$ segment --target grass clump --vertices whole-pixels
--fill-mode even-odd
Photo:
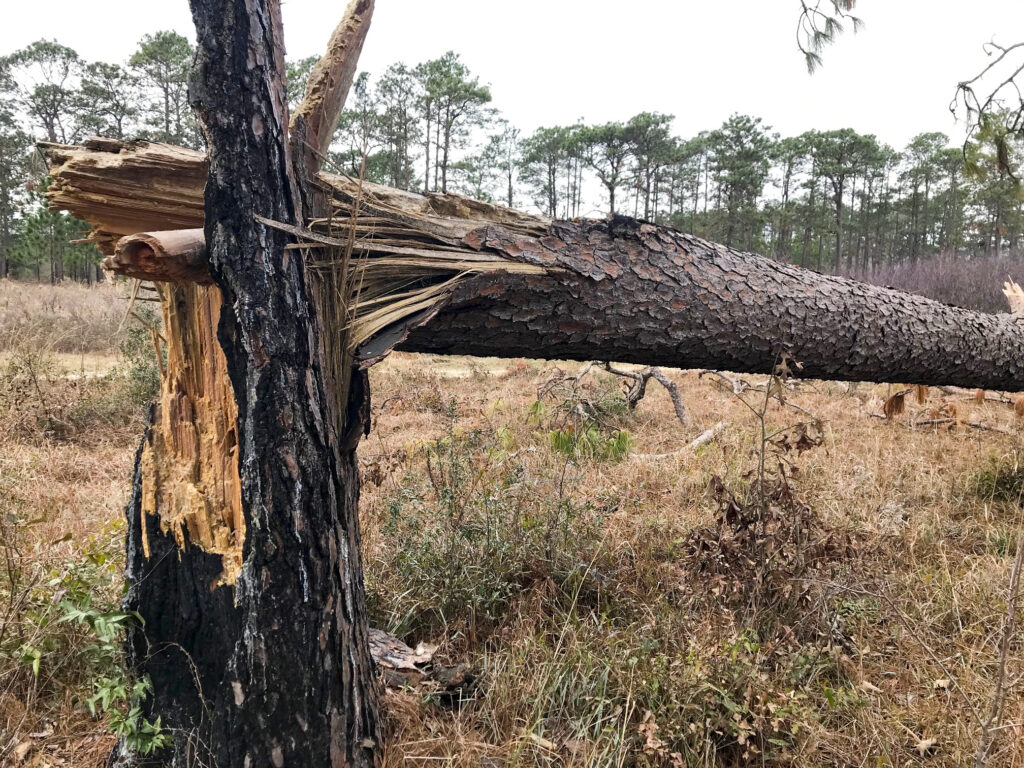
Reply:
[[[548,433],[548,438],[551,448],[555,453],[575,459],[620,460],[627,455],[634,442],[629,432],[625,430],[617,430],[607,433],[597,423],[585,421],[578,427],[571,427],[564,429],[555,429]]]
[[[972,476],[969,482],[970,490],[980,498],[989,502],[1020,503],[1024,496],[1024,467],[1021,463],[1019,454],[1015,451],[1009,454],[989,457],[986,464]]]

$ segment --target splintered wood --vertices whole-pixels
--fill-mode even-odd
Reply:
[[[166,283],[157,285],[161,293],[167,349],[167,363],[154,418],[142,452],[142,539],[144,553],[149,556],[147,516],[158,518],[161,531],[172,534],[180,548],[192,545],[222,557],[223,569],[217,584],[235,584],[240,568],[244,530],[238,460],[237,429],[237,406],[228,376],[226,360],[216,337],[222,299],[217,286]]]
[[[103,266],[119,274],[156,283],[161,291],[168,356],[158,412],[143,454],[143,512],[159,519],[161,529],[174,535],[180,547],[191,545],[222,556],[224,566],[220,583],[234,583],[240,568],[244,536],[238,467],[237,411],[216,331],[222,298],[210,275],[203,229],[208,159],[200,152],[156,143],[89,139],[80,146],[40,145],[51,165],[50,205],[68,210],[91,225],[90,239],[107,257]],[[403,336],[404,328],[429,315],[465,276],[494,271],[542,275],[546,268],[487,253],[462,240],[483,224],[500,223],[511,232],[542,235],[548,221],[453,195],[421,196],[325,173],[318,177],[330,214],[299,227],[263,219],[263,223],[292,233],[308,268],[313,297],[325,328],[323,357],[335,399],[332,409],[338,434],[342,434],[354,349],[374,336],[391,330],[388,340],[360,364],[367,365],[385,355]]]
[[[347,369],[353,352],[374,337],[385,337],[383,344],[365,346],[359,364],[362,368],[382,358],[410,327],[427,319],[465,278],[486,273],[542,275],[553,270],[480,245],[483,231],[498,225],[506,236],[538,238],[546,234],[550,220],[452,194],[421,195],[322,172],[316,181],[326,200],[329,215],[304,222],[304,227],[260,218],[261,223],[288,232],[320,286],[314,292],[338,359],[345,358],[340,368]],[[108,256],[103,266],[121,275],[163,282],[211,282],[203,234],[203,191],[208,170],[207,158],[200,152],[158,143],[89,139],[80,146],[39,144],[51,166],[52,183],[46,194],[53,208],[67,210],[93,227],[88,237]],[[341,369],[337,380],[348,380]]]
[[[1018,283],[1011,279],[1007,280],[1009,281],[1004,282],[1003,291],[1007,299],[1011,313],[1019,315],[1024,314],[1024,290]]]
[[[117,241],[124,235],[155,230],[190,229],[204,226],[204,194],[207,166],[204,156],[196,151],[164,144],[145,143],[146,152],[129,151],[130,145],[121,141],[90,137],[80,147],[44,143],[39,145],[50,163],[52,182],[46,193],[52,207],[68,210],[93,226],[88,238],[107,256],[113,255]]]

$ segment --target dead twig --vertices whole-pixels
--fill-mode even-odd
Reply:
[[[701,370],[698,374],[698,378],[702,378],[706,375],[715,376],[731,388],[733,394],[738,395],[747,390],[753,388],[746,380],[738,378],[731,377],[719,371],[711,370]]]
[[[644,460],[659,460],[697,451],[700,448],[714,440],[727,428],[728,422],[721,421],[702,433],[684,447],[674,451],[658,454],[632,454],[632,458]]]
[[[719,371],[705,369],[698,372],[698,378],[702,378],[707,375],[716,377],[730,388],[733,395],[739,395],[747,391],[766,393],[771,386],[770,396],[783,406],[789,407],[809,417],[812,421],[820,423],[822,420],[813,413],[798,404],[786,399],[782,393],[782,387],[795,388],[791,382],[778,378],[770,379],[763,384],[752,384],[741,378],[734,378]]]
[[[633,384],[626,393],[626,397],[630,410],[633,410],[645,395],[648,381],[652,378],[660,383],[668,392],[672,400],[676,415],[681,424],[685,425],[689,424],[689,417],[676,384],[672,381],[658,367],[648,367],[638,372],[629,371],[613,367],[609,361],[604,364],[604,369],[612,374],[632,380]],[[584,371],[589,370],[591,362]]]
[[[1014,433],[1008,430],[978,422],[960,420],[950,417],[927,419],[919,421],[912,421],[905,425],[909,428],[914,428],[945,425],[956,426],[960,425],[981,431],[988,431],[1006,435],[1013,435]],[[870,413],[869,417],[891,422],[893,420],[882,414]]]

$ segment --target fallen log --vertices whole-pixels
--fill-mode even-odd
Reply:
[[[446,354],[610,360],[686,368],[713,368],[744,372],[771,372],[783,352],[803,364],[802,376],[813,378],[952,385],[1017,391],[1024,380],[1024,321],[1011,315],[991,315],[952,307],[914,295],[781,264],[665,228],[628,219],[553,221],[452,195],[419,195],[323,173],[317,178],[333,201],[333,215],[294,229],[300,254],[316,269],[333,262],[324,255],[350,248],[363,290],[358,313],[367,321],[351,339],[362,367],[378,361],[393,348]],[[203,225],[202,192],[206,163],[201,153],[145,142],[134,144],[94,140],[77,147],[41,145],[52,165],[51,203],[93,224],[92,239],[107,253],[121,236],[151,229],[194,228]]]

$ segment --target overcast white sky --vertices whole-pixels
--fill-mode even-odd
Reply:
[[[1024,0],[859,0],[858,13],[867,26],[857,35],[848,34],[826,52],[824,69],[809,77],[795,43],[798,0],[404,0],[377,0],[376,14],[362,57],[362,68],[376,73],[398,59],[412,64],[451,49],[460,53],[473,72],[492,86],[496,104],[513,123],[529,131],[541,125],[624,119],[643,109],[675,114],[677,133],[686,136],[718,125],[734,111],[760,116],[782,134],[849,126],[900,146],[919,131],[942,130],[956,137],[959,130],[946,110],[956,83],[976,73],[986,62],[980,46],[989,39],[1010,43],[1024,39]],[[0,27],[0,55],[41,37],[56,38],[89,59],[124,60],[144,33],[169,28],[194,36],[187,0],[49,0],[45,3],[4,0],[4,22]],[[289,56],[300,57],[320,52],[346,4],[345,0],[285,0],[283,14]]]

